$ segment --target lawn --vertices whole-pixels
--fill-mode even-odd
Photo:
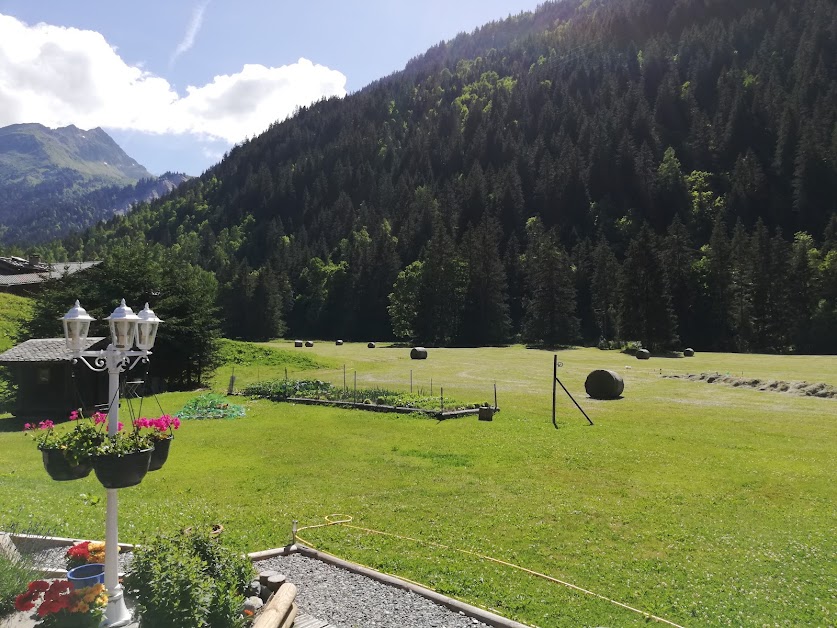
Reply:
[[[313,348],[294,349],[291,342],[272,345],[314,360],[241,359],[235,367],[236,389],[257,381],[288,376],[320,378],[342,386],[345,366],[347,386],[383,387],[404,390],[429,390],[469,402],[492,401],[496,381],[500,412],[491,423],[473,417],[441,422],[423,418],[235,398],[248,407],[243,419],[184,422],[165,468],[148,476],[140,486],[120,491],[120,540],[131,541],[196,519],[224,524],[226,539],[243,549],[258,550],[286,544],[294,518],[302,525],[317,524],[329,513],[350,513],[356,525],[488,555],[538,571],[685,626],[834,625],[837,609],[834,572],[837,553],[837,401],[662,378],[661,373],[716,372],[762,378],[837,384],[837,357],[699,354],[692,358],[654,358],[646,362],[615,352],[586,349],[560,351],[560,378],[596,423],[591,428],[559,388],[557,431],[551,423],[552,353],[522,348],[431,349],[427,361],[410,361],[409,349],[317,342]],[[645,618],[605,600],[452,550],[335,526],[301,533],[320,549],[423,583],[439,591],[536,626],[645,625]],[[18,431],[17,419],[0,419],[0,526],[45,525],[59,535],[101,538],[104,533],[104,491],[93,477],[65,484],[49,480],[33,445]],[[613,368],[625,377],[624,399],[597,402],[586,397],[583,380],[592,368]],[[177,410],[196,393],[170,393],[158,398],[166,413]],[[232,373],[232,364],[218,370],[213,387],[225,391]]]

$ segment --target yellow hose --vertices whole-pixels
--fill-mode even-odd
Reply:
[[[309,530],[337,525],[378,535],[400,539],[447,550],[454,551],[503,565],[546,580],[566,587],[579,592],[605,601],[643,616],[647,620],[653,620],[677,628],[685,628],[669,620],[654,615],[613,599],[551,576],[499,559],[467,550],[452,547],[437,543],[363,527],[352,525],[353,516],[336,513],[325,516],[326,523],[299,527],[295,534],[294,543],[298,540],[313,549],[317,549],[314,544],[300,536],[299,532],[303,530]],[[426,585],[398,576],[402,580],[433,590]],[[366,565],[362,566],[373,569]]]

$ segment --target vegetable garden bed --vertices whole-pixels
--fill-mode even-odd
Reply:
[[[420,414],[442,420],[475,415],[480,414],[480,404],[467,404],[454,399],[403,393],[382,389],[347,390],[319,380],[279,380],[253,384],[243,389],[242,394],[250,397],[267,399],[272,401],[298,403],[306,405],[321,405],[378,412],[390,412],[404,414]],[[493,413],[499,412],[499,408],[491,407]]]

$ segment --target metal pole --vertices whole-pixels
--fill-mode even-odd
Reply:
[[[553,369],[552,388],[552,422],[556,429],[558,428],[556,420],[556,394],[557,372],[557,355],[554,355]]]
[[[494,408],[496,411],[497,407],[497,390],[496,381],[494,384]]]
[[[123,589],[118,580],[118,489],[107,489],[106,526],[105,586],[108,591],[108,603],[102,627],[113,628],[126,626],[133,620],[124,600]],[[107,351],[109,394],[110,404],[108,414],[108,436],[117,435],[119,415],[119,352],[113,345],[109,345]]]
[[[440,387],[440,404],[441,412],[444,412],[444,404],[443,387]]]

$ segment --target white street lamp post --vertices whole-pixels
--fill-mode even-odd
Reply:
[[[161,321],[146,303],[144,309],[137,315],[123,301],[105,320],[109,321],[111,342],[105,350],[91,351],[82,349],[88,334],[90,322],[94,320],[77,302],[62,319],[66,342],[72,354],[74,364],[80,361],[94,372],[108,371],[108,435],[114,435],[118,432],[119,380],[120,373],[132,369],[140,362],[147,363],[156,338],[157,328]],[[133,621],[124,600],[122,587],[118,581],[118,489],[107,489],[105,583],[108,593],[108,603],[102,627],[113,628],[125,626]]]

